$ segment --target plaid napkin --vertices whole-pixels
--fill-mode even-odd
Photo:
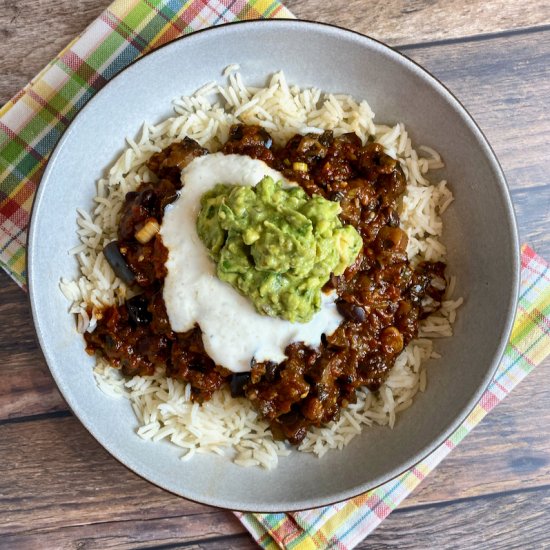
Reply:
[[[48,157],[60,136],[79,110],[106,81],[142,54],[181,35],[216,24],[263,17],[289,18],[293,15],[276,0],[117,0],[0,111],[0,265],[24,288],[26,280],[25,263],[26,233],[33,197]],[[522,283],[518,314],[512,336],[496,377],[478,405],[457,431],[425,460],[398,478],[375,490],[345,502],[323,508],[289,514],[236,514],[262,547],[269,548],[315,549],[326,548],[350,549],[371,532],[469,432],[487,413],[511,391],[550,351],[550,273],[547,264],[527,246],[522,251]]]
[[[351,549],[376,528],[462,440],[498,403],[550,353],[550,269],[548,264],[524,244],[521,256],[521,285],[517,314],[510,340],[494,379],[475,408],[461,425],[445,442],[423,461],[397,478],[371,491],[342,503],[312,510],[288,514],[283,513],[265,514],[236,514],[263,548],[274,549],[278,548],[308,550],[331,548],[342,550]]]
[[[0,110],[0,264],[21,287],[26,285],[25,245],[33,198],[47,160],[56,143],[81,107],[112,77],[137,58],[163,44],[193,31],[224,23],[261,18],[294,18],[293,14],[275,0],[116,0],[82,34],[74,40],[27,85]]]

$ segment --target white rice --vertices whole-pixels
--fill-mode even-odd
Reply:
[[[119,215],[126,193],[155,178],[144,165],[150,157],[174,141],[189,137],[214,152],[227,140],[232,123],[259,124],[269,131],[278,146],[297,133],[320,133],[330,128],[336,136],[353,131],[365,144],[370,136],[383,145],[387,153],[400,161],[408,182],[399,210],[401,225],[409,237],[407,252],[412,262],[445,260],[446,248],[440,240],[443,228],[441,215],[454,199],[445,179],[434,184],[427,179],[427,172],[444,167],[439,154],[430,147],[422,146],[414,150],[403,123],[388,126],[375,124],[373,112],[367,103],[342,94],[324,94],[316,88],[302,89],[288,85],[282,72],[275,73],[264,88],[245,87],[238,65],[229,65],[222,74],[229,80],[225,87],[209,82],[193,95],[174,100],[175,116],[154,125],[145,122],[138,139],[127,138],[128,146],[104,177],[97,182],[97,195],[91,213],[81,209],[77,212],[78,233],[81,243],[70,251],[78,259],[81,275],[75,280],[61,279],[60,288],[71,304],[69,312],[76,315],[78,332],[93,331],[101,308],[123,302],[132,292],[114,274],[102,253],[104,246],[116,238]],[[189,384],[167,378],[160,372],[153,376],[125,378],[102,359],[98,359],[94,374],[98,385],[108,396],[128,398],[140,424],[137,435],[154,442],[165,438],[184,450],[181,460],[191,460],[196,453],[225,453],[241,466],[276,467],[279,456],[290,454],[288,445],[273,441],[267,423],[259,419],[247,399],[232,399],[227,389],[215,393],[213,398],[202,405],[192,402]],[[433,350],[432,339],[451,336],[453,323],[463,299],[451,299],[456,282],[451,276],[441,309],[421,323],[419,337],[402,352],[384,385],[375,394],[361,388],[357,393],[357,402],[343,410],[339,419],[324,427],[311,430],[298,449],[322,457],[329,449],[341,449],[367,426],[375,424],[393,427],[397,414],[410,406],[417,391],[425,391],[427,376],[423,364],[427,359],[441,357]]]

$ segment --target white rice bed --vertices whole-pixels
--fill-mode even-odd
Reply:
[[[105,245],[116,238],[120,212],[126,193],[155,178],[144,165],[151,156],[173,142],[189,136],[214,153],[227,140],[230,126],[237,122],[260,125],[269,131],[278,146],[295,134],[318,133],[330,128],[336,136],[353,131],[365,144],[370,135],[383,146],[388,154],[399,160],[407,179],[407,188],[399,208],[401,223],[409,238],[407,253],[412,262],[445,260],[446,248],[440,240],[443,228],[441,216],[454,199],[445,180],[434,183],[427,179],[428,171],[442,169],[443,164],[437,152],[428,147],[413,148],[404,125],[387,126],[375,124],[374,114],[365,100],[358,102],[349,96],[289,86],[282,72],[274,74],[265,88],[247,87],[236,65],[226,69],[227,85],[208,84],[191,96],[174,100],[175,116],[154,125],[145,122],[138,140],[127,139],[128,147],[110,169],[107,176],[97,181],[97,195],[92,213],[78,209],[78,233],[81,244],[70,251],[78,259],[81,275],[75,280],[62,279],[60,288],[71,303],[70,312],[76,315],[78,332],[92,331],[96,325],[96,313],[106,306],[121,303],[132,293],[114,274],[102,252]],[[261,421],[246,399],[232,399],[227,389],[217,392],[211,400],[201,405],[191,401],[190,386],[162,375],[126,378],[100,358],[94,371],[97,384],[107,395],[128,397],[140,425],[137,435],[153,441],[167,439],[184,450],[182,460],[189,460],[197,453],[225,454],[241,466],[277,467],[278,457],[291,453],[287,444],[273,441],[267,423]],[[366,427],[375,424],[393,427],[397,414],[411,405],[415,395],[427,387],[425,360],[440,357],[433,349],[432,339],[452,336],[452,326],[462,299],[452,299],[455,283],[451,276],[441,309],[421,323],[419,338],[411,343],[399,357],[386,382],[377,393],[359,390],[357,402],[343,410],[339,419],[322,428],[312,429],[297,450],[321,456],[331,449],[341,449]]]

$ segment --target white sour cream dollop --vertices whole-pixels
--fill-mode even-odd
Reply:
[[[277,181],[284,180],[282,174],[270,168],[262,161],[239,155],[227,155],[216,153],[194,159],[182,172],[182,188],[176,201],[166,208],[160,232],[164,244],[168,250],[166,265],[168,273],[164,283],[163,296],[172,329],[178,333],[192,329],[195,324],[200,325],[205,350],[214,362],[234,372],[250,371],[251,360],[282,362],[285,358],[284,350],[291,342],[302,342],[317,348],[323,333],[330,335],[335,331],[342,319],[335,306],[335,293],[331,296],[323,295],[322,308],[309,323],[292,323],[288,321],[259,314],[250,301],[216,276],[216,266],[196,232],[196,221],[200,208],[200,199],[204,193],[219,183],[254,186],[266,175]]]

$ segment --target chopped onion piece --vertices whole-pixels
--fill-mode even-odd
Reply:
[[[136,232],[135,236],[136,240],[142,244],[147,244],[160,230],[160,226],[157,220],[153,218],[147,219],[145,224],[140,230]]]

